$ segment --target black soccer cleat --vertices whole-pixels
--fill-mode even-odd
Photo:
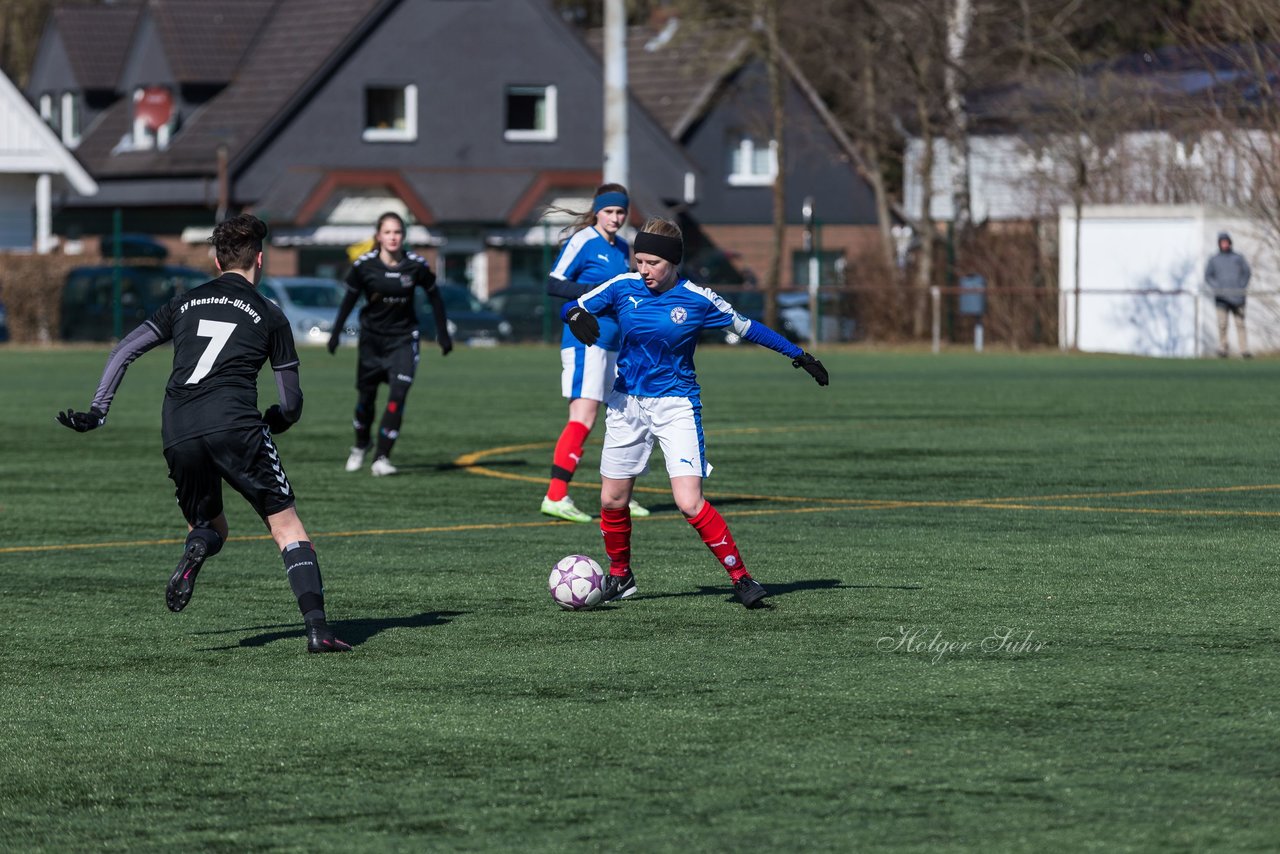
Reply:
[[[193,593],[195,580],[207,555],[208,544],[200,538],[188,541],[182,557],[169,580],[166,591],[166,602],[168,609],[176,613],[181,611],[188,605]]]
[[[352,651],[353,647],[349,644],[337,638],[324,619],[318,619],[306,622],[307,648],[308,653],[323,653]]]
[[[624,576],[607,575],[602,588],[602,594],[601,604],[616,600],[626,598],[636,593],[638,589],[633,574],[629,568]]]
[[[734,593],[739,602],[748,609],[766,607],[762,601],[768,594],[766,589],[749,575],[744,575],[738,580],[734,582]]]

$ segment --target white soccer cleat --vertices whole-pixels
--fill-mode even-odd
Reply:
[[[350,472],[358,471],[362,467],[367,450],[355,447],[352,447],[345,465],[345,471]]]
[[[387,457],[380,457],[375,459],[371,467],[371,474],[376,477],[394,475],[399,471],[396,467],[392,465]]]
[[[629,508],[631,516],[637,518],[643,518],[651,515],[651,511],[650,511],[641,505],[633,498],[629,503]]]
[[[592,517],[576,507],[570,496],[566,496],[557,501],[544,497],[541,507],[541,512],[546,515],[573,522],[585,523],[592,521]]]

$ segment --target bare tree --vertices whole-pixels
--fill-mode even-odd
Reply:
[[[1280,250],[1280,104],[1275,75],[1280,63],[1280,22],[1274,2],[1267,0],[1201,0],[1197,15],[1184,27],[1173,27],[1187,43],[1195,47],[1215,80],[1209,97],[1199,104],[1198,123],[1203,189],[1217,201],[1237,208],[1263,225],[1275,249]]]

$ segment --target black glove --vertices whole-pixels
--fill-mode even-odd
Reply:
[[[294,422],[288,420],[284,415],[279,405],[275,404],[268,408],[262,415],[262,419],[269,429],[272,434],[276,435],[284,433],[292,426]]]
[[[438,342],[443,356],[447,356],[453,349],[453,343],[449,334],[446,332],[442,334],[438,334]]]
[[[572,334],[581,342],[589,346],[594,345],[599,337],[599,325],[595,316],[580,306],[575,305],[566,313],[566,320]]]
[[[327,350],[331,355],[335,353],[340,344],[341,334],[339,330],[335,329],[331,334],[326,346]]]
[[[802,352],[800,356],[792,360],[793,367],[802,368],[813,377],[820,386],[827,386],[829,383],[829,376],[827,371],[823,365],[817,358],[806,352]]]
[[[92,407],[88,412],[82,412],[70,409],[58,413],[56,420],[61,424],[80,433],[88,432],[102,426],[105,422],[106,414]]]

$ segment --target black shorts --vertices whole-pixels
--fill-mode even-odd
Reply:
[[[223,512],[222,484],[224,480],[245,498],[262,519],[294,506],[295,496],[284,472],[277,450],[265,425],[236,428],[186,440],[164,449],[164,454],[169,466],[169,477],[175,484],[177,502],[187,522],[193,526],[206,526]]]
[[[413,382],[419,357],[418,332],[387,337],[362,330],[359,341],[356,389],[365,389],[384,383],[400,382],[409,385]]]
[[[1215,298],[1215,305],[1217,308],[1224,309],[1233,314],[1240,316],[1244,316],[1244,303],[1234,304],[1221,298]]]

